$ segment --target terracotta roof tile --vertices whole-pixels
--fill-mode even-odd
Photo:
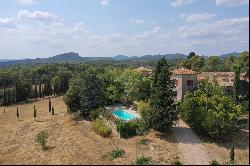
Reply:
[[[175,69],[173,72],[174,75],[192,75],[197,74],[197,72],[189,69],[181,68],[179,69]]]

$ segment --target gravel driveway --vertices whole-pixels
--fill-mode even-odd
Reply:
[[[176,126],[172,128],[172,130],[174,133],[176,137],[178,144],[177,142],[177,146],[180,152],[181,152],[181,156],[180,157],[183,164],[188,165],[208,165],[210,161],[208,154],[204,146],[199,138],[185,122],[180,120]]]

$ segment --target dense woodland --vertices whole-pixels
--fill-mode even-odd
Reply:
[[[148,99],[150,94],[149,93],[150,85],[152,80],[148,79],[131,69],[143,66],[155,70],[157,61],[136,61],[131,60],[127,61],[102,61],[78,63],[61,63],[39,64],[28,66],[19,65],[6,67],[0,69],[0,105],[9,105],[20,102],[26,101],[29,99],[35,99],[53,95],[62,95],[66,93],[72,80],[79,78],[79,75],[83,75],[89,72],[96,73],[106,85],[105,94],[107,97],[109,103],[123,101],[132,102],[139,99]],[[234,56],[226,58],[221,58],[217,56],[212,56],[206,59],[205,57],[197,55],[193,52],[188,55],[186,60],[177,59],[173,60],[168,60],[171,69],[179,67],[183,67],[199,71],[235,71],[235,66],[240,66],[240,73],[249,72],[249,52],[242,52],[239,57]]]

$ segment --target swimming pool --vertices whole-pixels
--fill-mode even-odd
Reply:
[[[128,111],[124,111],[124,110],[120,108],[116,108],[113,112],[112,110],[112,114],[119,118],[119,119],[128,121],[131,120],[138,118],[137,117],[137,116],[127,112]]]

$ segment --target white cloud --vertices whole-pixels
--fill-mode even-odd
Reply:
[[[10,25],[14,23],[15,21],[15,19],[13,18],[0,18],[0,25]]]
[[[110,4],[110,0],[100,0],[100,4],[103,6],[108,6]]]
[[[53,13],[47,12],[37,11],[31,12],[27,10],[22,10],[21,12],[20,10],[17,16],[18,19],[31,19],[45,21],[52,20],[56,18],[56,17]]]
[[[187,15],[186,22],[195,22],[206,21],[210,20],[216,16],[216,14],[210,13],[199,13],[195,14],[192,14],[188,16]]]
[[[216,5],[219,6],[228,6],[229,7],[238,6],[242,5],[249,4],[249,0],[216,0]]]
[[[169,4],[173,7],[179,7],[185,4],[189,4],[194,2],[197,0],[171,0],[173,1]]]
[[[140,19],[130,19],[129,22],[136,24],[144,24],[146,22],[144,20]]]
[[[18,2],[24,5],[32,5],[36,3],[36,0],[17,0]]]

